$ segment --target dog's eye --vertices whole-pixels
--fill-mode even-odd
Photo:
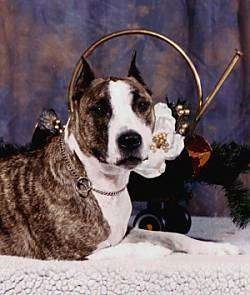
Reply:
[[[94,114],[94,115],[103,116],[109,113],[110,113],[110,107],[107,101],[106,100],[102,100],[100,101],[96,104],[94,105],[90,108],[90,112]]]
[[[143,113],[147,111],[150,107],[151,106],[150,102],[146,101],[142,101],[138,102],[138,108],[139,112]]]

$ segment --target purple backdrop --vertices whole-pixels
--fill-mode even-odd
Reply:
[[[43,108],[53,107],[65,121],[67,114],[66,90],[74,66],[83,50],[92,42],[106,34],[118,29],[143,27],[164,33],[181,45],[192,58],[201,76],[205,94],[208,94],[234,53],[235,48],[243,49],[245,56],[237,69],[226,82],[206,116],[199,126],[200,132],[211,142],[215,140],[221,142],[235,140],[240,143],[249,143],[249,105],[250,38],[250,0],[206,0],[202,1],[190,0],[144,0],[136,1],[96,0],[80,1],[56,0],[52,1],[44,0],[1,0],[0,5],[0,137],[9,142],[24,143],[29,142],[35,122]],[[110,42],[95,53],[90,59],[98,75],[125,75],[127,70],[131,53],[135,47],[138,51],[138,63],[145,79],[154,92],[155,100],[162,100],[167,94],[170,99],[175,100],[180,97],[188,99],[193,109],[196,102],[192,78],[186,66],[172,49],[153,39],[141,37],[124,37]]]

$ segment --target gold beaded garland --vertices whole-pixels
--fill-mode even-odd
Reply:
[[[178,116],[180,117],[184,115],[186,116],[190,114],[190,110],[186,108],[183,107],[185,106],[180,104],[176,106],[175,109],[177,113]]]

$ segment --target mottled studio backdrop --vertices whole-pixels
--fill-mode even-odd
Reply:
[[[73,68],[83,50],[94,41],[102,36],[115,30],[141,27],[156,30],[169,36],[183,47],[193,60],[200,74],[205,94],[208,94],[232,56],[236,47],[245,53],[244,59],[226,82],[208,113],[199,126],[200,131],[211,142],[215,140],[221,142],[235,140],[239,143],[249,143],[249,110],[250,106],[249,85],[250,60],[249,56],[250,16],[250,0],[130,0],[126,1],[112,0],[0,0],[0,136],[9,142],[24,143],[29,142],[35,122],[43,108],[53,107],[65,121],[67,116],[66,91]],[[138,49],[138,63],[145,79],[153,91],[156,100],[161,100],[167,95],[170,99],[175,100],[180,97],[188,99],[193,109],[196,102],[193,80],[184,62],[171,48],[154,39],[133,36],[112,40],[90,57],[90,61],[99,75],[125,75],[133,48]]]

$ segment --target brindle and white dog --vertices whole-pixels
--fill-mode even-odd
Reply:
[[[147,158],[154,122],[154,117],[151,94],[142,79],[135,63],[135,54],[130,67],[128,76],[124,78],[113,77],[96,79],[88,63],[83,59],[83,68],[76,84],[74,95],[74,110],[70,115],[63,136],[56,136],[44,147],[35,151],[8,156],[0,159],[0,254],[9,255],[14,255],[44,259],[83,259],[90,255],[110,246],[114,246],[125,240],[131,248],[134,242],[147,242],[160,245],[174,251],[199,254],[235,254],[239,251],[233,245],[199,241],[180,234],[173,233],[151,232],[138,229],[133,229],[129,232],[124,240],[131,211],[131,202],[126,188],[130,171]],[[78,189],[76,185],[77,177],[86,175],[94,188],[87,194]],[[108,196],[105,192],[111,192]]]

